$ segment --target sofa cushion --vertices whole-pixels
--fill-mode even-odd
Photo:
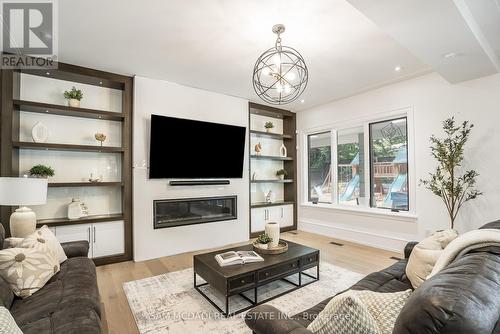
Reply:
[[[67,257],[60,243],[55,236],[51,230],[45,225],[26,237],[21,243],[18,247],[25,247],[27,241],[31,239],[43,244],[45,244],[53,251],[57,258],[59,263],[64,262],[67,258]]]
[[[10,309],[13,301],[14,299],[14,294],[8,283],[1,277],[0,278],[0,306],[7,307],[5,308]]]
[[[12,305],[11,312],[17,323],[23,328],[29,324],[51,316],[59,311],[75,307],[87,311],[93,310],[100,316],[99,294],[97,286],[95,267],[91,259],[84,257],[76,257],[67,259],[62,265],[60,272],[49,280],[43,289],[39,290],[37,293],[26,299],[16,299]]]
[[[394,334],[418,334],[423,332],[428,333],[451,334],[469,334],[492,333],[498,321],[500,312],[500,257],[496,254],[485,252],[473,252],[456,260],[436,275],[424,282],[410,297],[407,303],[401,312],[395,324]]]
[[[9,310],[2,306],[0,306],[0,333],[3,334],[23,334],[15,322],[9,311]]]
[[[49,316],[20,327],[24,334],[101,334],[100,321],[100,317],[94,309],[82,308],[77,306],[58,310]]]

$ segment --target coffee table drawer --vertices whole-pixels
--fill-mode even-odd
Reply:
[[[267,269],[258,272],[259,281],[264,281],[268,279],[271,279],[278,276],[295,271],[297,271],[297,270],[299,266],[299,261],[297,260],[295,261],[294,261],[283,264]]]
[[[254,277],[253,273],[248,275],[237,278],[229,280],[229,290],[232,291],[242,288],[249,285],[253,285],[254,281]]]
[[[305,256],[300,258],[300,266],[303,267],[310,265],[315,264],[319,261],[319,253],[315,253],[317,254],[313,254]]]

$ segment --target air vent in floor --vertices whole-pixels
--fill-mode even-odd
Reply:
[[[295,232],[292,231],[288,233],[296,235],[299,233]]]
[[[390,259],[397,260],[397,261],[402,260],[402,258],[391,256]]]
[[[337,246],[344,246],[344,244],[335,242],[331,241],[333,242],[330,242],[330,244]]]

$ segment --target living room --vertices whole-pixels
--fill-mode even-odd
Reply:
[[[2,0],[2,41],[0,149],[0,334],[7,333],[294,333],[498,333],[500,329],[500,182],[497,176],[500,110],[500,4],[498,0],[386,1],[355,0],[281,1],[149,1],[25,1]]]

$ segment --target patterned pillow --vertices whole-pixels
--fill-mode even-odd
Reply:
[[[391,334],[393,330],[395,322],[401,310],[412,291],[410,290],[393,293],[381,293],[369,291],[358,291],[350,290],[334,297],[327,305],[324,310],[320,312],[318,317],[306,328],[316,334]]]
[[[15,321],[10,313],[5,307],[1,306],[0,307],[0,333],[5,334],[23,334],[22,332],[17,325]]]
[[[324,310],[320,312],[313,322],[306,328],[315,334],[381,334],[376,321],[358,297],[356,291],[348,291],[336,296],[328,303]]]
[[[53,251],[57,258],[60,264],[67,260],[67,257],[61,245],[55,236],[49,228],[45,225],[33,233],[28,236],[23,240],[29,239],[36,240],[38,243],[45,244]],[[20,245],[15,247],[27,247],[24,241]]]
[[[31,295],[43,287],[48,280],[56,273],[60,270],[60,265],[52,250],[45,245],[41,244],[37,244],[30,248],[9,248],[0,251],[0,276],[9,284],[15,295],[25,298]]]

